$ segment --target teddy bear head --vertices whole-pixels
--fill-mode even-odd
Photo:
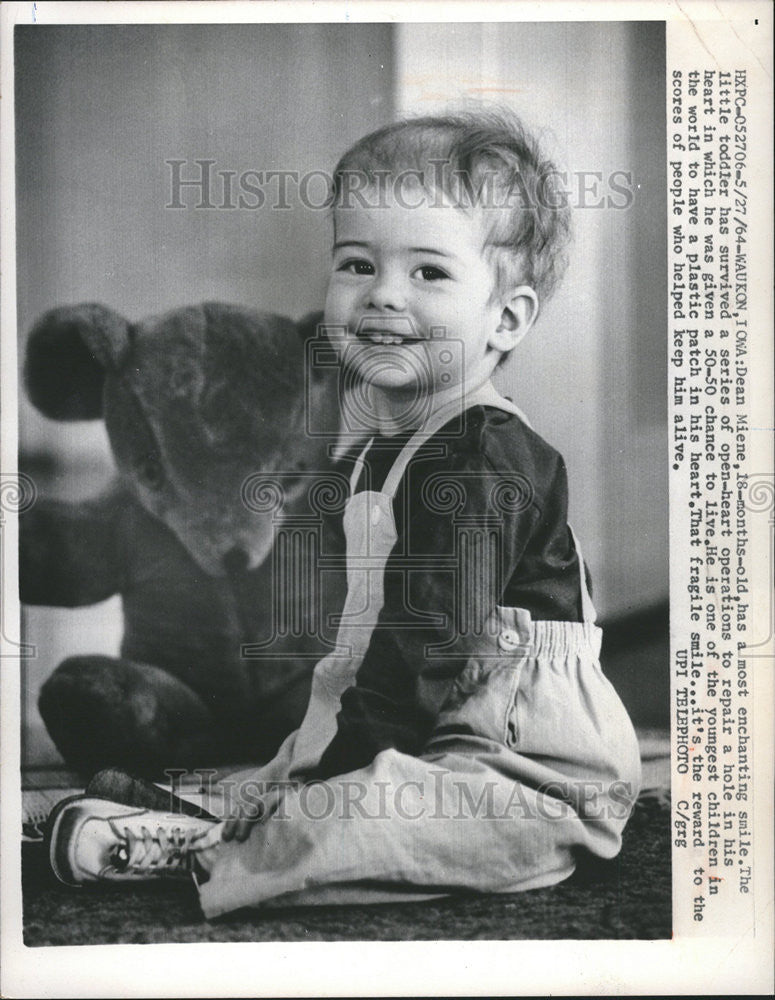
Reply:
[[[86,304],[49,311],[37,322],[26,341],[25,382],[30,401],[48,418],[67,421],[104,419],[119,475],[142,506],[173,530],[199,565],[210,574],[221,575],[234,552],[245,569],[261,564],[271,547],[280,511],[291,508],[312,473],[330,470],[329,439],[309,426],[310,405],[329,427],[336,424],[336,385],[328,378],[305,367],[305,343],[315,330],[317,316],[297,324],[286,318],[230,305],[205,303],[133,323],[101,305]],[[245,480],[266,473],[284,495],[265,509],[246,501]]]

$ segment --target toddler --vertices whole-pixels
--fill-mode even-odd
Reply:
[[[562,272],[569,218],[552,168],[517,118],[504,111],[408,119],[369,134],[344,155],[334,172],[332,265],[325,309],[325,328],[344,375],[345,426],[370,424],[369,440],[346,457],[352,490],[344,512],[348,587],[335,650],[316,666],[306,717],[269,764],[233,776],[222,787],[233,808],[227,821],[178,816],[84,796],[58,807],[51,824],[51,864],[64,882],[135,880],[163,872],[195,870],[203,913],[209,918],[245,906],[405,900],[463,891],[510,892],[557,883],[572,874],[579,851],[614,857],[641,780],[638,749],[628,715],[599,667],[600,638],[581,551],[567,520],[567,480],[563,458],[535,432],[516,405],[496,392],[489,378],[526,334]]]

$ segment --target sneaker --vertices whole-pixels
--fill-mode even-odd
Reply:
[[[49,857],[52,869],[60,881],[71,886],[100,882],[132,883],[170,876],[197,876],[196,854],[201,850],[213,847],[219,838],[218,822],[210,818],[200,818],[126,805],[95,796],[79,795],[60,802],[51,813],[48,832]]]

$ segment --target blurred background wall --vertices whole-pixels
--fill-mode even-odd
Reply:
[[[474,99],[509,104],[540,132],[576,191],[575,237],[569,274],[526,342],[499,376],[500,387],[528,411],[538,431],[564,454],[569,468],[572,518],[594,575],[597,610],[608,621],[667,601],[664,99],[664,29],[661,23],[521,24],[446,24],[115,26],[17,27],[16,32],[18,322],[21,360],[25,333],[43,310],[67,303],[99,300],[134,320],[185,303],[216,298],[297,316],[323,304],[329,232],[325,212],[308,210],[291,197],[289,209],[195,208],[200,196],[190,187],[180,193],[185,209],[171,209],[173,160],[182,161],[181,178],[198,176],[197,160],[212,160],[211,204],[237,201],[224,196],[218,171],[327,170],[355,139],[403,111],[424,112]],[[27,664],[27,759],[43,760],[51,753],[33,707],[39,685],[60,659],[73,652],[116,652],[121,613],[116,601],[82,611],[26,609],[25,630],[40,654]],[[44,493],[73,498],[92,492],[110,472],[110,460],[101,424],[52,424],[22,400],[20,414],[21,465],[50,469]],[[627,208],[591,207],[610,192],[608,180],[616,170],[631,174],[633,201]],[[580,197],[574,171],[589,171],[588,193]]]

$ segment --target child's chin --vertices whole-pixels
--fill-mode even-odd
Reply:
[[[357,376],[360,381],[377,388],[388,389],[414,389],[419,392],[427,390],[434,382],[433,373],[425,356],[401,346],[377,345],[358,345],[348,351],[345,363],[349,371]]]

